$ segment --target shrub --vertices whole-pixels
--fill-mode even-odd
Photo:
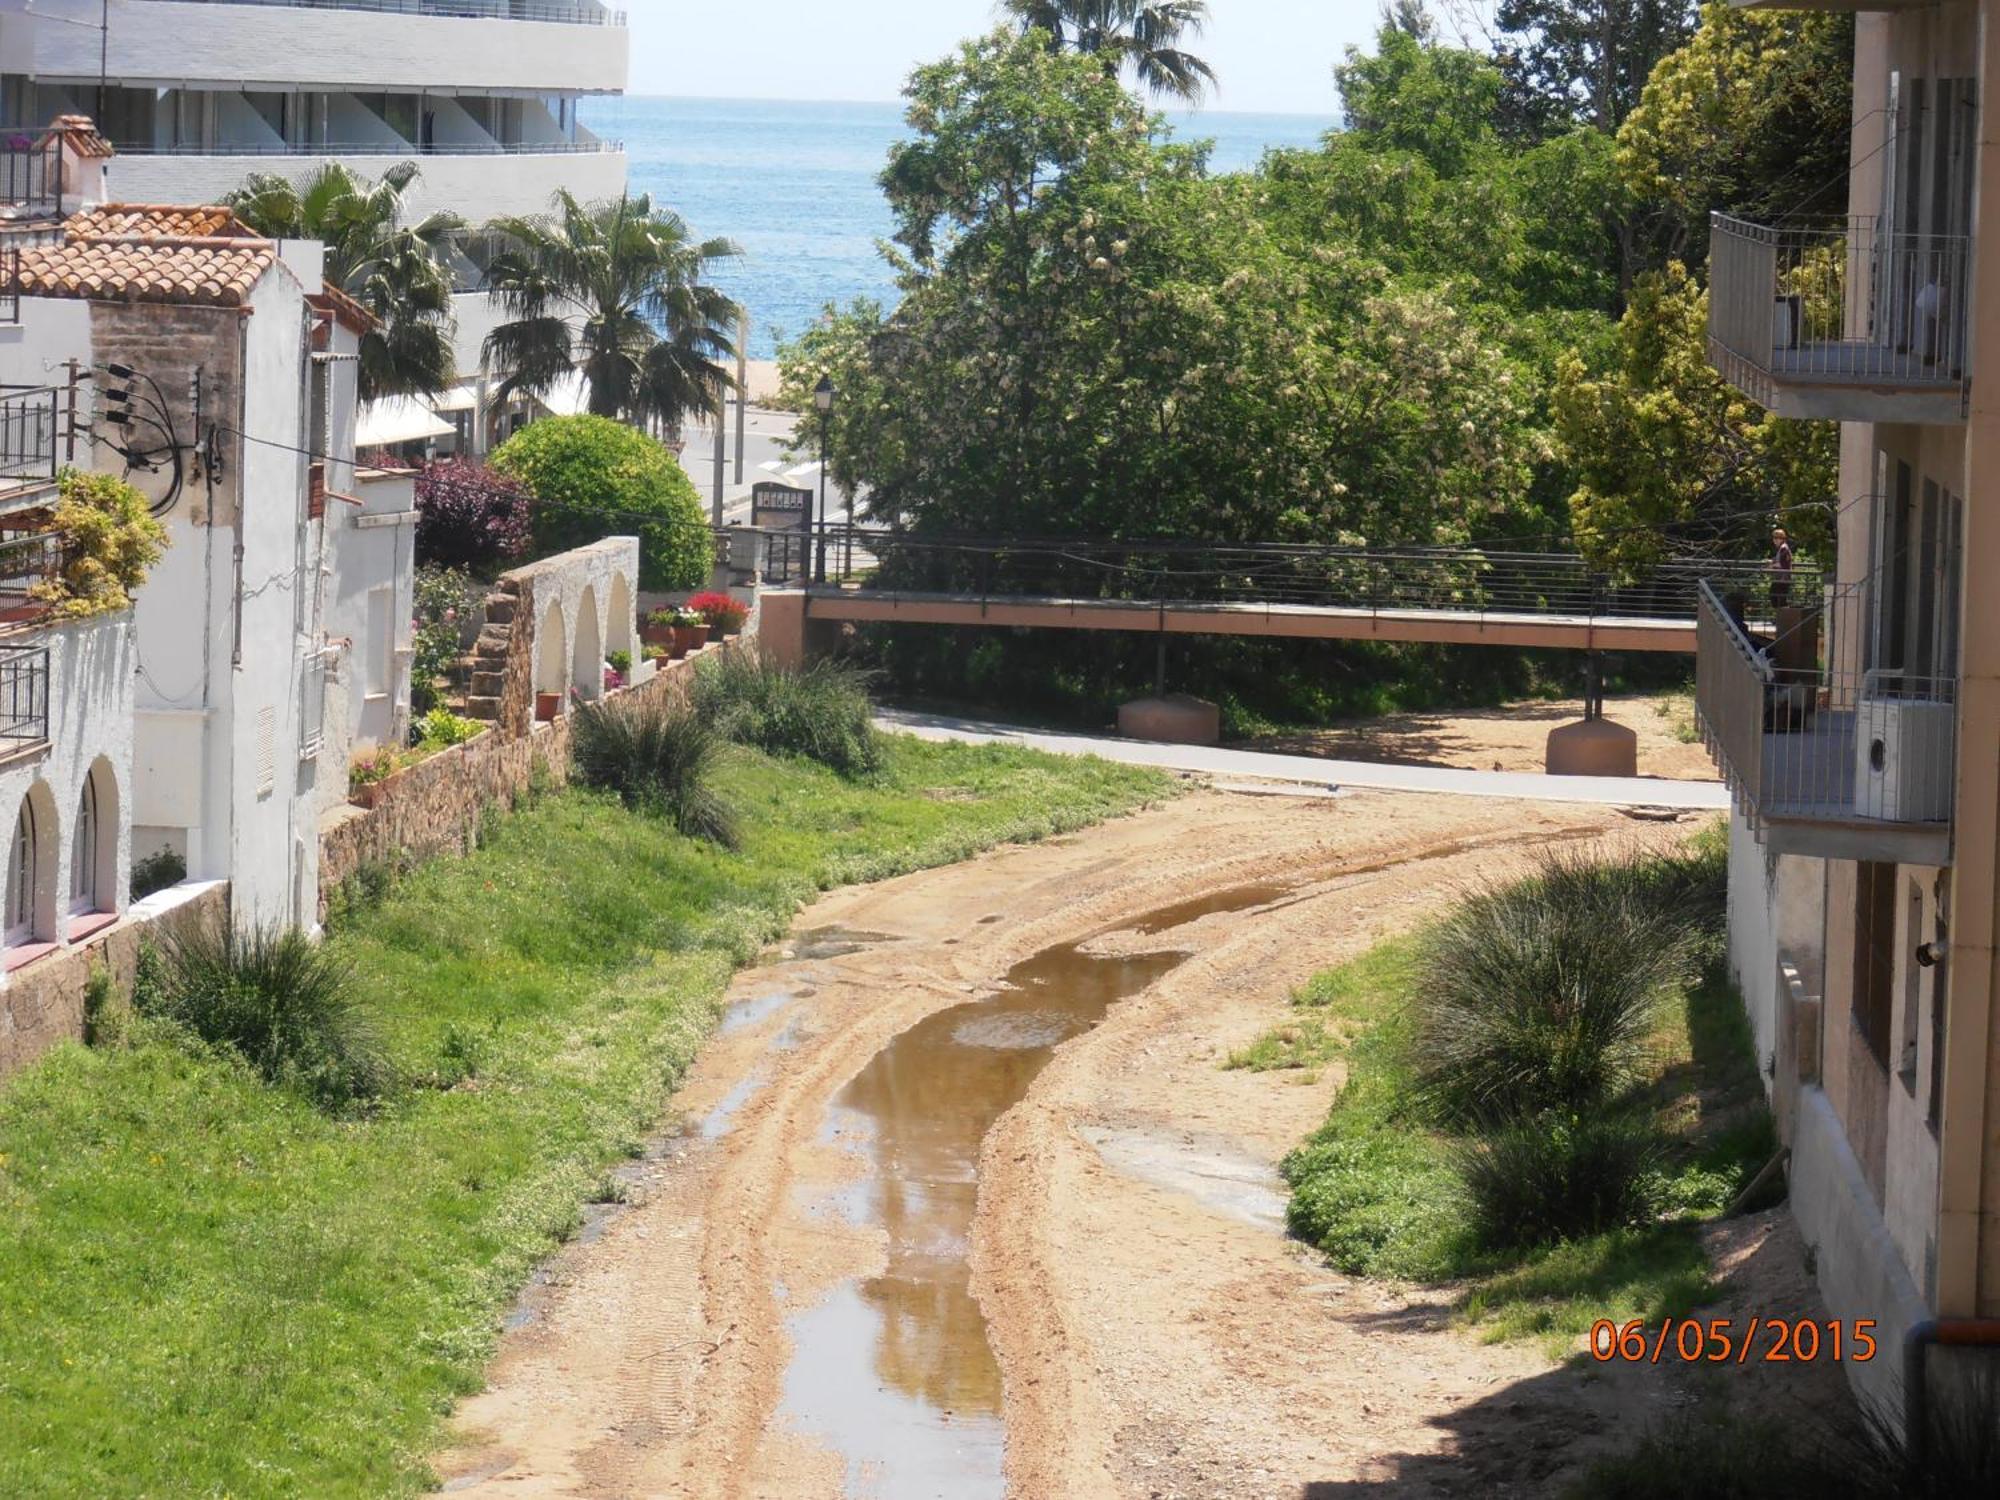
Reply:
[[[641,542],[641,586],[654,590],[692,589],[706,581],[712,562],[712,542],[694,486],[672,454],[653,438],[609,418],[582,415],[545,418],[519,431],[491,455],[492,468],[524,483],[534,496],[535,547],[545,555],[584,545],[609,536],[637,534]]]
[[[846,775],[868,774],[880,764],[881,752],[873,722],[865,672],[825,659],[801,668],[781,667],[745,650],[702,661],[695,675],[691,699],[701,715],[718,725],[730,739],[774,753],[803,755]]]
[[[364,787],[379,784],[409,765],[412,761],[407,754],[390,747],[378,747],[359,754],[350,764],[348,779],[350,794]]]
[[[664,813],[681,833],[732,848],[738,844],[735,815],[710,784],[726,742],[717,727],[686,701],[675,699],[633,704],[590,704],[579,709],[573,719],[573,762],[577,776],[588,785],[614,790],[628,806]]]
[[[429,462],[420,471],[415,484],[417,557],[421,564],[487,573],[526,556],[533,545],[533,500],[525,483],[468,457]]]
[[[206,1040],[239,1052],[267,1081],[302,1092],[324,1105],[378,1097],[390,1088],[393,1074],[368,1016],[356,1000],[349,970],[329,951],[296,929],[242,932],[223,924],[200,924],[169,937],[155,981],[134,998]]]
[[[186,879],[186,865],[183,856],[171,849],[162,849],[132,864],[130,876],[130,897],[134,902]]]
[[[707,621],[719,634],[731,634],[741,630],[749,615],[749,607],[725,592],[707,591],[693,595],[687,602],[685,609]]]
[[[422,716],[416,725],[418,747],[430,753],[465,743],[484,731],[487,726],[481,721],[460,716],[439,705]]]
[[[1423,947],[1415,996],[1419,1032],[1413,1057],[1420,1094],[1440,1118],[1505,1121],[1552,1111],[1574,1115],[1595,1110],[1635,1079],[1642,1065],[1661,999],[1690,980],[1712,921],[1706,887],[1682,861],[1632,857],[1598,863],[1573,855],[1551,854],[1534,877],[1470,897],[1432,928]]]
[[[462,625],[465,614],[473,608],[479,591],[468,573],[457,569],[427,566],[418,568],[414,588],[412,709],[421,715],[436,705],[438,684],[461,654]]]
[[[1588,1119],[1554,1116],[1522,1121],[1456,1144],[1453,1161],[1463,1185],[1474,1228],[1483,1244],[1500,1248],[1527,1248],[1636,1224],[1649,1214],[1646,1184],[1653,1178],[1664,1150],[1660,1135],[1651,1122],[1632,1116],[1615,1115]]]
[[[632,659],[630,651],[620,650],[614,650],[607,653],[605,660],[610,669],[622,675],[629,674],[632,666]]]
[[[59,571],[31,586],[30,598],[47,605],[57,618],[81,618],[125,609],[169,544],[165,527],[150,513],[147,498],[131,485],[108,473],[65,468],[60,475],[52,529],[63,534]]]

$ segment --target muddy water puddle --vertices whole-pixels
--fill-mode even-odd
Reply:
[[[977,1194],[976,1170],[981,1141],[999,1116],[1021,1099],[1058,1044],[1096,1026],[1115,1003],[1138,993],[1190,956],[1181,950],[1095,955],[1088,939],[1045,949],[1014,966],[998,993],[936,1012],[897,1036],[838,1095],[829,1134],[860,1143],[870,1171],[836,1208],[887,1235],[886,1265],[881,1275],[849,1282],[789,1322],[795,1353],[785,1379],[784,1403],[793,1426],[833,1445],[846,1459],[850,1493],[888,1500],[971,1500],[1004,1494],[1000,1374],[969,1281],[968,1251]],[[1114,930],[1145,935],[1166,932],[1208,915],[1247,910],[1288,896],[1291,886],[1257,885],[1225,890],[1155,910]]]

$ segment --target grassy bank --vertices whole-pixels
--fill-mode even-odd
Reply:
[[[1631,1190],[1642,1211],[1592,1232],[1495,1237],[1493,1209],[1476,1200],[1469,1175],[1504,1127],[1442,1113],[1423,1074],[1435,1065],[1435,1041],[1424,1034],[1422,995],[1439,948],[1435,932],[1393,942],[1318,978],[1294,997],[1294,1020],[1229,1061],[1255,1068],[1343,1065],[1346,1080],[1325,1124],[1286,1160],[1292,1228],[1348,1273],[1459,1284],[1459,1313],[1494,1337],[1541,1336],[1553,1352],[1572,1346],[1596,1318],[1658,1318],[1694,1307],[1713,1290],[1694,1225],[1724,1208],[1772,1152],[1773,1140],[1740,1001],[1724,976],[1718,934],[1708,930],[1692,943],[1687,977],[1650,1006],[1631,1076],[1593,1106],[1508,1127],[1540,1144],[1582,1121],[1626,1120],[1650,1145]],[[1719,876],[1722,849],[1711,843],[1672,878]]]
[[[952,861],[998,842],[1038,838],[1127,810],[1166,792],[1160,777],[1103,763],[893,739],[877,777],[852,783],[812,765],[740,752],[720,785],[741,818],[742,848],[731,854],[685,839],[601,793],[565,792],[493,823],[477,855],[428,865],[343,922],[330,944],[352,967],[403,1087],[372,1112],[340,1116],[266,1083],[244,1063],[150,1020],[132,1025],[126,1046],[62,1049],[0,1089],[0,1495],[383,1496],[418,1491],[443,1416],[478,1380],[500,1312],[533,1263],[571,1232],[613,1160],[638,1150],[711,1020],[725,980],[818,888]]]

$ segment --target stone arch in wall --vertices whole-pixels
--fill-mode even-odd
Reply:
[[[571,667],[571,679],[579,694],[586,701],[599,700],[603,694],[603,667],[604,649],[595,588],[587,585],[582,592],[578,606],[574,636],[574,651]]]
[[[6,853],[6,878],[4,912],[5,940],[8,946],[55,940],[60,844],[60,821],[55,799],[45,781],[37,780],[23,797],[10,832]]]
[[[120,825],[120,793],[114,769],[107,758],[100,756],[93,762],[81,786],[70,826],[69,882],[65,908],[72,914],[115,911],[119,909],[118,854],[118,829]]]
[[[623,651],[636,663],[639,659],[634,630],[634,601],[629,583],[623,572],[614,572],[610,585],[606,624],[606,654]]]
[[[553,693],[566,698],[568,657],[566,634],[560,600],[552,601],[543,615],[537,635],[534,689],[537,694]]]

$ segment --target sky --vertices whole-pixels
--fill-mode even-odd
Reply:
[[[994,0],[741,0],[691,4],[684,0],[621,0],[629,14],[632,47],[629,93],[704,97],[885,101],[899,99],[902,82],[913,66],[945,56],[959,39],[988,30],[999,18]],[[1339,109],[1330,71],[1348,43],[1366,43],[1379,25],[1378,0],[1210,0],[1211,21],[1205,36],[1191,48],[1211,63],[1221,83],[1211,107],[1234,111],[1334,115]]]

